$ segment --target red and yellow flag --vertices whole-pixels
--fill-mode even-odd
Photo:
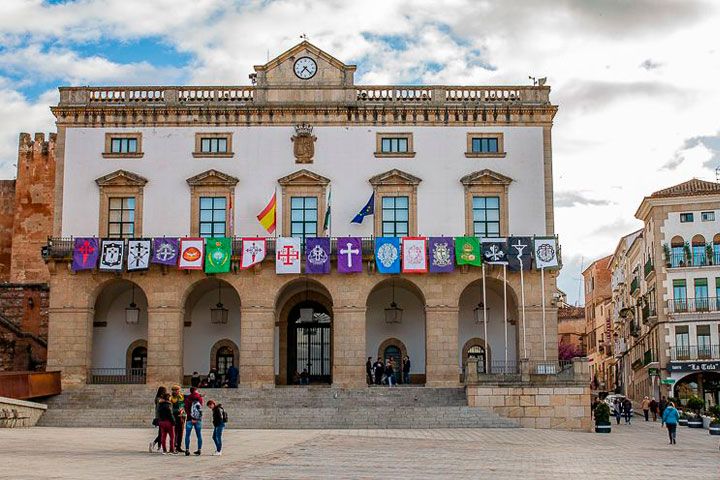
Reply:
[[[275,192],[266,207],[258,214],[257,218],[260,223],[263,227],[269,233],[274,233],[276,226],[276,194]]]

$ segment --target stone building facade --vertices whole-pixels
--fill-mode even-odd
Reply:
[[[509,272],[500,267],[487,267],[484,288],[481,268],[457,267],[453,273],[381,275],[374,269],[372,238],[382,236],[554,236],[551,128],[557,108],[549,101],[549,87],[355,86],[353,65],[347,65],[305,41],[265,64],[256,66],[251,87],[62,87],[59,104],[52,108],[58,127],[53,236],[45,253],[51,285],[48,368],[62,371],[64,389],[140,369],[144,383],[177,382],[214,367],[239,366],[241,386],[262,387],[292,383],[306,337],[313,337],[313,381],[343,387],[365,386],[365,360],[409,355],[412,382],[432,386],[459,386],[470,363],[486,371],[518,370],[521,361],[557,360],[557,309],[552,301],[557,272],[545,272],[544,294],[539,271]],[[363,237],[363,274],[340,274],[334,267],[328,275],[275,274],[273,237],[269,238],[270,254],[262,264],[246,271],[233,268],[230,273],[210,275],[154,265],[145,272],[108,273],[70,270],[71,237],[121,237],[196,236],[219,231],[230,237],[268,236],[255,218],[275,191],[277,195],[277,236]],[[374,215],[359,225],[349,223],[374,193]],[[228,307],[227,322],[213,325],[210,310],[218,302]],[[403,309],[402,321],[389,323],[384,312],[394,302]],[[125,322],[125,310],[132,302],[140,311],[138,323]],[[484,297],[488,313],[487,332],[477,313]],[[303,310],[312,312],[312,327],[302,326]],[[322,230],[328,203],[332,213],[328,231]]]
[[[605,391],[614,389],[614,362],[612,354],[612,330],[610,319],[611,298],[610,293],[611,273],[608,267],[611,257],[607,256],[593,262],[583,272],[585,292],[586,345],[594,389]]]

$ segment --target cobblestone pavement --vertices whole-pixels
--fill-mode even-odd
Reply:
[[[200,457],[174,457],[147,453],[147,444],[155,433],[148,429],[95,429],[45,428],[0,430],[3,460],[0,464],[0,479],[149,479],[172,478],[195,479],[366,478],[421,479],[425,478],[560,479],[654,479],[669,478],[720,479],[719,437],[709,437],[706,430],[679,428],[677,446],[668,446],[665,431],[657,424],[636,421],[630,426],[614,426],[611,435],[524,429],[380,430],[226,430],[224,436],[225,451],[222,457],[210,457],[212,441],[208,432],[204,432],[204,454]]]

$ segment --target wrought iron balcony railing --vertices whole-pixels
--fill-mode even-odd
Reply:
[[[667,300],[668,311],[670,314],[691,313],[695,313],[716,312],[720,311],[720,297],[703,297],[699,298],[679,299]]]
[[[644,274],[646,278],[653,272],[654,268],[653,264],[651,259],[648,259],[645,264],[644,267]]]
[[[142,368],[133,368],[129,369],[123,368],[92,368],[88,370],[87,382],[90,384],[144,384],[146,381],[146,369]]]
[[[632,294],[636,292],[639,288],[639,280],[636,276],[632,281],[631,284],[630,293]]]
[[[708,255],[705,253],[698,255],[691,255],[689,256],[683,253],[670,254],[669,265],[672,268],[689,267],[716,266],[720,265],[720,253],[715,253],[712,255]]]
[[[670,357],[671,361],[685,361],[708,360],[720,360],[720,345],[706,345],[696,346],[692,346],[670,347]]]

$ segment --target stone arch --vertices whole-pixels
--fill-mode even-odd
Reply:
[[[190,295],[194,292],[197,287],[201,286],[201,284],[214,281],[221,282],[223,288],[230,288],[235,295],[236,293],[242,305],[242,298],[239,291],[234,284],[216,275],[215,275],[204,276],[186,285],[182,290],[178,304],[184,308],[187,304]]]
[[[402,288],[407,290],[414,294],[422,303],[424,305],[426,305],[426,300],[425,295],[420,287],[415,282],[403,277],[393,275],[388,278],[379,278],[377,282],[372,287],[366,297],[366,306],[371,295],[378,290],[394,283],[396,288]]]
[[[386,349],[390,346],[396,346],[400,351],[402,359],[407,355],[407,348],[403,342],[396,338],[392,337],[387,339],[380,344],[378,348],[378,353],[377,358],[384,358],[384,353]]]
[[[474,337],[466,341],[462,349],[462,367],[464,372],[467,368],[468,358],[468,354],[471,348],[476,346],[484,348],[485,353],[485,359],[488,366],[492,365],[492,358],[491,349],[490,345],[486,343],[484,339],[478,337]]]
[[[239,367],[239,349],[236,343],[229,339],[225,338],[216,342],[212,347],[210,351],[210,367],[217,369],[217,354],[221,348],[226,347],[230,349],[233,353],[233,364],[237,367]]]
[[[138,339],[133,342],[128,346],[126,354],[126,370],[130,371],[132,362],[132,355],[135,349],[139,347],[143,347],[147,350],[147,340],[143,339]]]
[[[670,243],[671,247],[683,247],[685,243],[683,237],[678,235],[677,235],[672,238]]]
[[[704,236],[700,234],[695,234],[692,238],[691,242],[692,246],[705,246],[705,240]]]

